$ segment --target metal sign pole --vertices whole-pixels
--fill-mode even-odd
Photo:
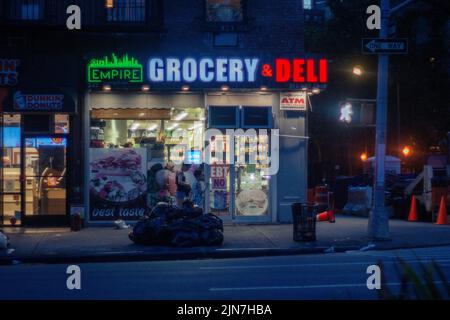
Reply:
[[[386,141],[387,113],[388,81],[388,75],[389,57],[387,53],[379,54],[378,69],[377,107],[376,116],[376,137],[375,164],[374,187],[374,205],[369,219],[368,232],[368,236],[375,240],[382,240],[389,239],[389,216],[385,206],[385,163]],[[390,0],[381,0],[381,27],[379,37],[384,38],[388,37]]]

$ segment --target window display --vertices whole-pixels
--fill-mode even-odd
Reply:
[[[163,201],[173,203],[182,183],[188,184],[190,188],[189,197],[195,204],[204,207],[204,192],[205,188],[201,155],[204,131],[204,110],[199,108],[142,109],[93,109],[91,113],[91,150],[90,154],[91,174],[91,202],[98,204],[101,197],[103,202],[102,211],[93,211],[94,207],[91,203],[91,219],[111,219],[120,217],[124,219],[138,218],[159,202]],[[118,201],[128,203],[128,207],[138,210],[139,215],[135,217],[131,215],[123,218],[113,204]],[[123,170],[119,173],[111,173],[111,170]],[[144,204],[139,200],[142,195],[145,199]]]
[[[20,143],[21,119],[20,115],[3,115],[3,156],[2,160],[3,164],[3,170],[1,179],[3,184],[3,194],[0,195],[3,199],[3,223],[6,224],[19,225],[21,221],[20,218],[21,205],[20,184]]]

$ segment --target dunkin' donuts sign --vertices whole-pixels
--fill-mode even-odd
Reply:
[[[14,93],[13,101],[14,105],[14,109],[18,111],[59,111],[63,110],[64,104],[64,95],[60,94],[26,94],[18,91]]]

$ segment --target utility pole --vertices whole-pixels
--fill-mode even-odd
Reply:
[[[385,206],[385,164],[387,119],[388,79],[389,55],[385,53],[381,53],[378,58],[377,102],[376,119],[376,135],[375,158],[374,193],[374,204],[369,218],[368,233],[369,238],[376,240],[389,240],[389,215]],[[388,33],[390,13],[390,0],[381,0],[380,6],[381,12],[381,23],[379,35],[380,40],[388,37]]]

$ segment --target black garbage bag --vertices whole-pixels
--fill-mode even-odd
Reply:
[[[167,220],[169,223],[183,218],[184,216],[183,210],[182,209],[172,205],[168,213],[167,214]]]
[[[139,244],[150,244],[151,239],[148,236],[150,223],[150,219],[149,217],[145,217],[137,222],[132,231],[129,233],[129,237],[134,243]]]
[[[197,218],[197,222],[200,229],[204,230],[215,229],[221,230],[223,233],[223,221],[217,216],[211,213],[207,213],[209,214],[202,215]]]
[[[183,217],[187,219],[190,219],[203,215],[203,210],[201,207],[197,206],[190,200],[185,200],[183,203],[182,209],[183,213]]]
[[[152,218],[157,217],[161,217],[166,218],[173,209],[173,206],[172,206],[165,202],[158,202],[153,208],[150,213],[150,217]]]
[[[172,239],[172,233],[163,217],[156,217],[154,218],[147,218],[139,221],[133,229],[133,230],[129,235],[130,240],[131,240],[137,244],[150,245],[165,244],[169,244]]]
[[[181,230],[177,231],[171,243],[175,246],[178,247],[190,247],[195,246],[201,244],[199,233],[195,230],[191,230],[185,229],[187,230]]]
[[[202,244],[209,246],[218,246],[222,244],[224,239],[223,233],[221,230],[217,229],[205,229],[200,232],[200,239]]]

